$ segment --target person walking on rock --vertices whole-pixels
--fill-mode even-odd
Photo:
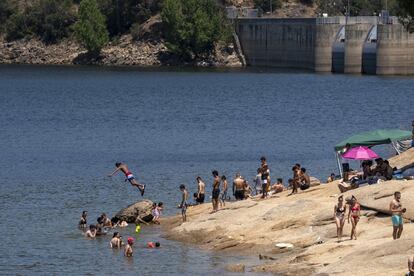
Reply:
[[[145,185],[143,184],[138,183],[131,171],[129,170],[127,165],[123,163],[119,162],[118,162],[116,163],[115,164],[116,168],[115,171],[108,175],[108,177],[111,177],[119,171],[122,171],[125,175],[126,178],[124,182],[129,181],[129,183],[133,186],[137,187],[140,191],[141,192],[141,196],[143,196],[145,191]]]
[[[346,209],[346,203],[345,205],[343,201],[343,197],[342,195],[338,197],[338,201],[334,208],[334,217],[337,229],[337,234],[338,242],[341,242],[345,220]]]
[[[350,208],[348,214],[348,222],[349,224],[351,220],[352,226],[351,235],[350,239],[352,240],[353,239],[357,240],[357,235],[356,228],[358,223],[360,219],[360,209],[361,211],[360,205],[357,200],[355,196],[352,195],[351,199]]]
[[[400,238],[403,230],[403,221],[402,214],[406,212],[406,208],[402,208],[402,205],[400,201],[401,197],[401,193],[397,191],[394,194],[394,198],[390,203],[390,210],[392,214],[393,234],[393,239],[395,240]]]

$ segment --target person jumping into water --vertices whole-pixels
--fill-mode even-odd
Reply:
[[[107,177],[111,177],[119,171],[122,171],[125,175],[126,177],[125,182],[128,181],[132,186],[136,186],[140,191],[141,192],[141,196],[143,196],[145,191],[145,184],[142,184],[138,183],[133,174],[129,170],[127,165],[119,162],[118,162],[114,165],[116,166],[116,170]]]

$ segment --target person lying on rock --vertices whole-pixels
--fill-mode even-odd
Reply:
[[[129,181],[129,183],[133,186],[137,187],[140,191],[141,192],[141,196],[143,196],[145,191],[145,184],[142,184],[138,183],[131,171],[129,170],[127,165],[120,162],[116,162],[118,163],[115,163],[116,168],[115,171],[108,175],[108,177],[111,177],[119,171],[122,171],[125,175],[126,178],[125,181]]]

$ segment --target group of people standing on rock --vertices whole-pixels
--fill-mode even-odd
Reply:
[[[344,200],[343,195],[339,195],[337,204],[334,207],[334,217],[336,224],[337,230],[337,234],[338,242],[342,241],[343,232],[343,228],[345,223],[346,217],[348,222],[352,225],[350,237],[351,241],[353,239],[357,240],[357,226],[360,219],[361,213],[361,207],[357,199],[353,194],[349,200],[348,199],[349,205]],[[393,226],[393,239],[395,240],[400,238],[403,230],[403,221],[402,214],[406,212],[406,208],[403,208],[401,202],[401,194],[398,190],[394,193],[394,197],[390,203],[389,210],[393,216],[391,218]]]
[[[286,188],[283,183],[283,178],[278,178],[276,183],[271,186],[270,170],[265,157],[264,156],[260,158],[260,166],[257,170],[257,174],[253,180],[255,186],[251,187],[248,182],[248,181],[237,172],[233,180],[232,191],[235,200],[243,200],[255,196],[260,196],[263,200],[273,194],[284,191]],[[230,196],[228,194],[229,187],[227,177],[224,175],[220,176],[218,170],[213,170],[212,173],[213,178],[211,200],[212,198],[212,213],[217,212],[221,208],[225,206],[226,201],[230,200]],[[310,177],[307,173],[305,168],[302,168],[300,164],[296,164],[293,168],[293,178],[289,180],[289,188],[293,189],[290,195],[298,193],[298,189],[305,190],[310,187]],[[206,197],[206,184],[200,176],[196,176],[197,188],[197,192],[193,194],[195,204],[203,204]],[[186,213],[188,206],[193,205],[189,203],[189,194],[187,186],[183,184],[179,188],[181,192],[181,201],[178,206],[181,210],[183,221],[187,220]]]

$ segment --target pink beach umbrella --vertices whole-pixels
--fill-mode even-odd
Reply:
[[[342,155],[342,157],[347,159],[362,160],[369,160],[373,159],[378,158],[378,156],[374,151],[367,147],[362,146],[358,146],[348,150],[347,152]]]

